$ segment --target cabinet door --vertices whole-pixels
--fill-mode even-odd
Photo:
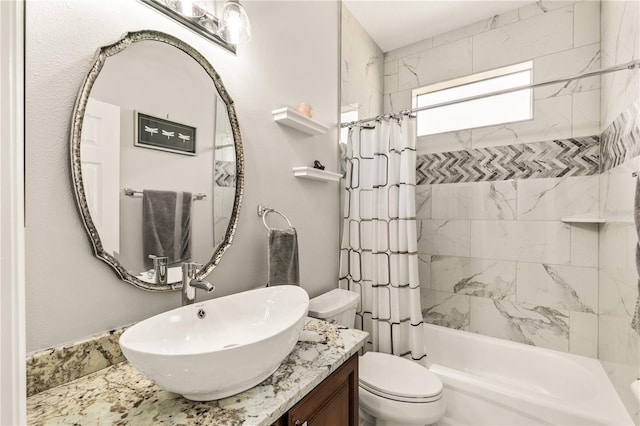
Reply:
[[[358,426],[358,356],[357,353],[315,388],[288,412],[287,419],[287,426]]]

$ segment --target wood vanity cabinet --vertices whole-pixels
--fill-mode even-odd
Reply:
[[[315,388],[272,425],[274,426],[358,426],[358,355],[355,354]]]

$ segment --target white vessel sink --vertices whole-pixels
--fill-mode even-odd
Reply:
[[[296,286],[277,286],[257,289],[178,308],[155,316],[136,324],[125,331],[119,341],[123,353],[131,364],[164,389],[183,395],[187,399],[198,401],[208,401],[236,394],[256,385],[274,373],[284,359],[294,348],[308,312],[309,298],[305,290]]]

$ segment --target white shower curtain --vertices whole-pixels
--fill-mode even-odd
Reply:
[[[340,287],[358,292],[360,296],[355,326],[370,333],[367,350],[389,353],[417,360],[423,359],[425,354],[418,271],[417,239],[415,202],[416,164],[416,118],[403,115],[389,119],[380,119],[372,125],[354,126],[350,128],[346,155],[347,165],[344,193],[344,215],[340,270]]]

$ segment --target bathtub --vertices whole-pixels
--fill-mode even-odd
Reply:
[[[483,425],[537,425],[633,425],[632,420],[617,395],[606,374],[598,360],[437,326],[425,324],[425,332],[429,369],[442,379],[447,407],[445,417],[436,425],[440,426]]]

